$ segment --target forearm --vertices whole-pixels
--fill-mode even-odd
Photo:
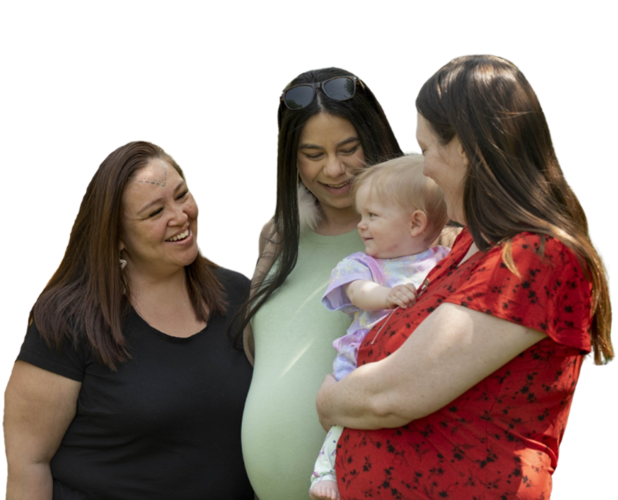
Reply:
[[[366,280],[356,280],[346,286],[346,293],[352,304],[361,309],[368,311],[375,311],[389,308],[387,299],[391,289],[380,285],[374,282]]]
[[[51,500],[53,493],[53,482],[50,468],[48,463],[38,463],[16,462],[13,460],[9,460],[8,468],[7,489],[7,500]]]
[[[318,394],[317,403],[320,420],[323,425],[337,424],[352,428],[369,429],[397,427],[426,416],[439,410],[529,347],[545,337],[543,333],[453,304],[444,304],[434,311],[396,351],[377,362],[365,364],[337,383],[325,383]]]
[[[388,405],[388,399],[392,397],[391,391],[380,382],[380,377],[376,378],[376,364],[372,363],[359,367],[339,382],[325,383],[320,390],[316,399],[316,404],[320,420],[325,430],[336,424],[346,427],[366,430],[384,428],[393,428],[402,426],[413,420],[409,415],[397,411],[398,406]]]

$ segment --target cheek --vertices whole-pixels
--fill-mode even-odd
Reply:
[[[188,210],[188,215],[194,219],[197,219],[199,213],[199,209],[197,204],[194,199],[190,200],[192,201],[191,205]]]
[[[303,181],[309,180],[312,175],[312,171],[311,166],[306,160],[299,157],[297,160],[297,170],[299,175]]]
[[[357,168],[361,168],[365,167],[365,161],[364,152],[360,148],[352,157],[352,166],[356,167]]]
[[[442,188],[444,174],[443,163],[438,159],[431,156],[426,156],[424,162],[423,174],[428,177],[432,179]]]

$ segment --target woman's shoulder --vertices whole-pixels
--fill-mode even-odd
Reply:
[[[559,239],[554,237],[543,234],[528,232],[523,232],[516,235],[510,239],[510,245],[513,256],[513,260],[517,263],[518,260],[523,261],[529,260],[543,266],[555,267],[572,264],[581,270],[581,261],[575,251]]]
[[[17,360],[26,362],[50,372],[81,382],[85,372],[85,366],[94,360],[85,334],[79,335],[72,339],[64,338],[61,344],[55,345],[53,341],[46,339],[42,334],[33,320],[29,325],[22,345]]]
[[[277,232],[276,226],[273,218],[271,218],[263,227],[260,233],[259,244],[259,254],[262,255],[269,244],[275,245],[279,242],[279,238]]]
[[[250,284],[250,280],[243,274],[233,270],[221,267],[215,269],[217,277],[228,293],[235,290],[242,291],[242,293],[246,292],[249,288]]]
[[[485,251],[479,251],[476,257],[470,259],[470,264],[467,271],[476,279],[500,281],[516,278],[525,281],[526,277],[533,279],[538,283],[549,280],[555,280],[559,283],[567,279],[581,281],[582,286],[587,286],[581,260],[575,252],[563,242],[556,238],[542,234],[529,232],[521,232],[491,247]],[[467,237],[472,244],[472,237],[464,231],[460,236],[462,247],[460,248],[456,242],[452,254],[464,251],[468,244]]]
[[[266,222],[262,228],[260,235],[261,238],[268,239],[272,237],[276,232],[276,228],[274,220],[274,218],[271,218],[270,220]]]

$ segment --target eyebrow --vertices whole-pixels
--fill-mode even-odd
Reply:
[[[164,201],[163,197],[154,200],[148,203],[140,209],[137,213],[137,215],[139,215],[146,211],[148,209],[155,205]],[[184,179],[180,181],[180,182],[174,190],[174,193],[178,192],[186,183]]]
[[[340,147],[347,144],[354,142],[360,141],[361,140],[357,137],[350,137],[336,144],[336,147]],[[315,149],[322,150],[325,148],[322,146],[315,145],[313,144],[308,143],[304,144],[300,144],[299,149]]]

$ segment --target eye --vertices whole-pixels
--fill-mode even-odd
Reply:
[[[188,188],[187,190],[178,195],[176,199],[179,200],[187,196],[189,192]]]
[[[148,217],[150,218],[154,217],[162,212],[163,208],[158,208],[149,214]]]
[[[370,218],[373,218],[377,216],[377,214],[370,212],[368,214]]]
[[[314,154],[305,154],[306,157],[311,160],[316,160],[320,159],[323,155],[323,153],[318,153]]]
[[[349,149],[345,150],[342,150],[342,154],[348,155],[352,155],[353,154],[359,149],[360,145],[361,144],[358,144],[353,147]]]

